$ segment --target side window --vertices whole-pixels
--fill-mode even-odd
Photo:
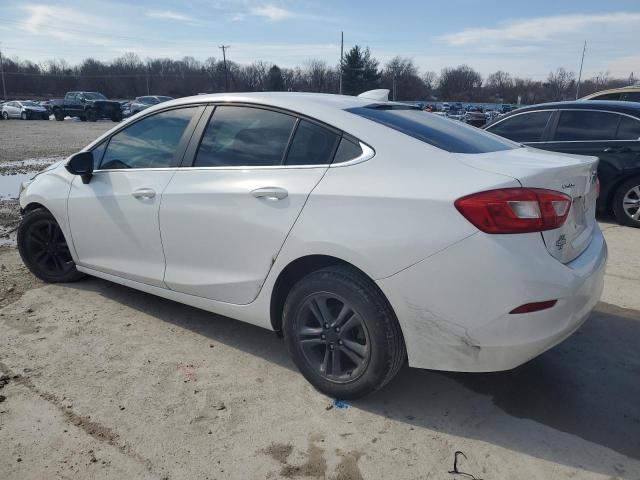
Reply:
[[[196,109],[197,108],[190,107],[162,112],[143,119],[134,123],[111,137],[102,160],[101,169],[125,169],[170,167],[176,150],[183,134]]]
[[[562,111],[559,120],[555,135],[554,140],[559,141],[577,141],[610,140],[614,139],[620,116],[612,113],[584,110],[575,110],[571,111]]]
[[[334,158],[333,162],[334,164],[346,162],[354,159],[362,155],[363,151],[359,144],[343,136],[337,149]]]
[[[616,136],[616,140],[640,140],[640,121],[629,117],[623,116],[620,122]]]
[[[624,100],[629,101],[640,102],[640,91],[638,92],[627,92],[625,96]]]
[[[193,166],[205,167],[244,166],[270,166],[282,164],[286,148],[296,119],[289,115],[259,108],[238,106],[222,106],[216,108],[204,133]]]
[[[313,165],[330,164],[332,160],[335,149],[339,139],[339,135],[325,128],[305,120],[301,120],[296,130],[287,155],[286,162],[287,165]]]
[[[102,158],[106,149],[106,147],[110,140],[106,140],[92,150],[93,160],[94,166],[94,170],[98,169],[102,160]]]
[[[613,93],[611,93],[599,95],[592,98],[589,100],[620,100],[621,98],[621,93],[617,92]]]
[[[514,141],[523,143],[528,142],[538,142],[542,140],[542,136],[552,112],[553,111],[541,111],[537,112],[526,113],[515,115],[487,128],[490,132],[496,134]]]

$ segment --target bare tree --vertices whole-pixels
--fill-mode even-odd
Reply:
[[[553,101],[563,100],[567,98],[569,92],[573,90],[573,86],[575,82],[575,73],[571,71],[567,71],[561,67],[554,72],[550,72],[547,79],[547,83],[551,91]]]

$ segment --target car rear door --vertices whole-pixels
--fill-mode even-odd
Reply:
[[[340,139],[340,133],[311,121],[299,119],[287,113],[259,107],[226,105],[216,107],[210,118],[204,115],[185,157],[190,162],[177,171],[163,194],[160,212],[160,225],[166,261],[165,284],[173,290],[210,299],[236,304],[247,304],[255,299],[288,234],[301,211],[309,195],[326,171]]]
[[[98,166],[89,183],[85,184],[80,177],[74,177],[68,200],[68,214],[73,243],[78,256],[78,265],[155,286],[164,286],[163,280],[165,264],[160,236],[158,216],[161,196],[181,160],[192,131],[204,108],[195,106],[171,109],[151,115],[128,125],[94,150],[94,161]]]
[[[558,113],[549,136],[549,140],[541,144],[535,145],[536,147],[559,152],[599,157],[598,174],[602,189],[602,200],[608,198],[609,189],[613,186],[616,180],[636,156],[633,145],[638,143],[617,138],[619,127],[623,119],[632,118],[615,112],[596,110],[574,109],[562,109]]]

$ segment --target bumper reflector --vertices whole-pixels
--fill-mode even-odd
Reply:
[[[539,311],[547,309],[553,307],[557,302],[557,300],[550,300],[546,301],[529,303],[522,305],[516,308],[509,312],[511,314],[517,314],[530,313]]]

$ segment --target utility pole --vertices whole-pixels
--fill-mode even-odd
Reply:
[[[393,101],[396,101],[396,88],[397,82],[396,67],[394,64],[393,71],[392,91],[392,97]]]
[[[228,70],[226,59],[226,49],[230,48],[230,46],[228,45],[222,45],[218,47],[222,50],[223,54],[223,58],[225,73],[225,91],[227,92],[229,91],[229,87]]]
[[[342,82],[343,84],[343,62],[344,40],[344,33],[342,30],[341,35],[341,44],[340,63],[340,67],[339,88],[339,94],[342,95],[343,91]]]
[[[2,52],[0,48],[0,74],[2,78],[2,82],[3,92],[4,101],[7,101],[6,87],[5,83],[5,79],[3,67]]]
[[[577,100],[579,96],[579,92],[580,88],[581,78],[583,67],[584,60],[586,48],[587,43],[585,39],[583,50],[578,80],[576,90],[576,95],[575,99]]]

